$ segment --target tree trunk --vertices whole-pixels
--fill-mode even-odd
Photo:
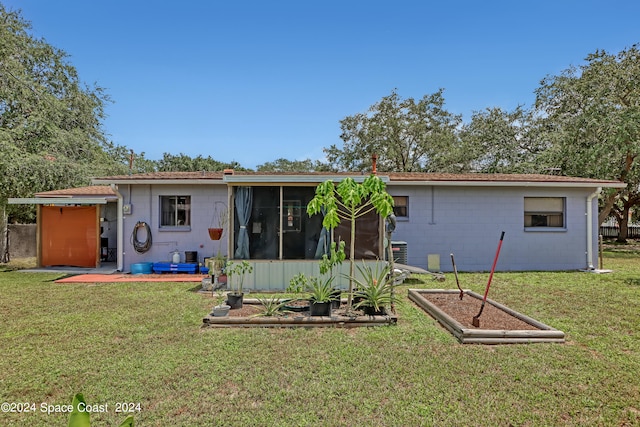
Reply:
[[[617,188],[612,194],[608,195],[605,199],[605,203],[602,209],[599,213],[598,218],[598,226],[605,222],[606,219],[610,216],[611,212],[619,194],[619,190]]]
[[[349,288],[347,304],[348,309],[350,310],[353,299],[353,282],[355,274],[355,246],[356,216],[352,212],[351,224],[350,237],[351,235],[350,244],[350,265]]]
[[[618,237],[616,241],[620,243],[627,243],[628,233],[629,212],[632,205],[630,201],[624,203],[622,211],[618,219],[619,225],[619,233]]]
[[[627,243],[628,231],[628,219],[627,217],[623,215],[619,222],[619,232],[618,236],[616,240],[619,243]]]

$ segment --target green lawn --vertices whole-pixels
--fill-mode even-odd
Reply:
[[[108,412],[92,415],[92,426],[118,426],[126,414],[115,412],[118,402],[140,403],[135,419],[138,426],[187,426],[208,425],[241,426],[407,426],[430,425],[449,426],[640,425],[640,254],[607,253],[604,266],[616,272],[602,275],[573,272],[551,273],[495,273],[489,297],[566,333],[568,343],[494,346],[462,345],[406,299],[407,287],[456,288],[452,274],[443,283],[424,278],[402,287],[398,326],[344,330],[338,329],[293,330],[279,329],[201,329],[201,319],[212,307],[212,298],[196,294],[193,283],[54,284],[55,274],[0,272],[0,311],[3,317],[0,332],[0,402],[35,403],[35,413],[0,413],[0,426],[66,426],[67,414],[43,414],[41,405],[67,405],[75,393],[83,393],[88,404],[108,404]],[[462,286],[483,293],[488,274],[460,274]]]

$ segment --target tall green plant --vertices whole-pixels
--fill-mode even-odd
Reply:
[[[375,210],[380,216],[385,217],[393,212],[393,200],[386,190],[386,185],[382,179],[376,175],[372,174],[361,183],[357,183],[352,177],[345,178],[337,186],[332,180],[328,180],[318,185],[314,198],[308,204],[307,211],[310,216],[321,212],[324,207],[325,213],[323,221],[323,226],[331,231],[343,220],[350,222],[350,249],[349,258],[350,262],[348,306],[351,306],[353,294],[353,280],[355,273],[355,254],[356,220],[361,217]]]
[[[253,267],[248,261],[244,260],[241,262],[228,262],[225,271],[228,277],[231,287],[234,292],[234,294],[239,295],[243,293],[243,284],[246,273],[250,273],[249,274],[253,272]]]

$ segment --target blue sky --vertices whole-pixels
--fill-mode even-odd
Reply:
[[[395,89],[402,98],[419,98],[443,88],[447,109],[469,121],[472,112],[495,106],[508,109],[531,104],[541,79],[583,62],[585,56],[600,48],[614,54],[640,41],[640,1],[543,0],[531,1],[357,1],[311,0],[283,1],[185,1],[180,2],[119,0],[0,0],[8,8],[22,10],[23,17],[32,23],[34,34],[68,53],[83,82],[104,87],[114,103],[107,106],[104,128],[111,140],[157,160],[165,153],[209,156],[226,162],[234,160],[249,168],[282,157],[292,160],[323,158],[322,148],[340,143],[340,119],[364,111]]]

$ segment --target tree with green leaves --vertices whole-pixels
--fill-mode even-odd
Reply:
[[[409,172],[424,171],[453,172],[465,167],[458,162],[463,153],[456,135],[456,128],[461,122],[461,116],[450,114],[444,107],[443,89],[416,101],[412,98],[403,99],[394,91],[369,108],[368,112],[346,117],[340,122],[341,126],[343,145],[342,149],[334,145],[324,149],[331,166],[337,169],[356,171],[367,170],[373,153],[378,155],[378,168],[382,171]]]
[[[226,163],[215,160],[210,156],[205,157],[199,155],[193,158],[187,155],[182,153],[175,155],[168,153],[163,153],[163,158],[157,162],[157,170],[163,172],[194,171],[221,171],[228,168],[239,170],[246,170],[237,162]]]
[[[307,210],[309,215],[324,213],[323,226],[331,231],[343,220],[350,223],[350,243],[349,258],[350,262],[348,306],[351,307],[353,292],[353,284],[355,273],[355,256],[356,220],[373,211],[385,218],[393,212],[393,198],[386,192],[386,184],[379,176],[371,174],[362,183],[358,183],[351,177],[345,178],[336,185],[332,180],[328,180],[318,185],[314,198],[308,203]]]
[[[611,54],[601,50],[587,56],[585,64],[579,67],[571,67],[557,76],[546,77],[536,92],[536,107],[544,118],[543,128],[549,145],[541,160],[549,167],[559,168],[563,174],[617,180],[628,184],[627,188],[608,191],[605,195],[604,206],[599,215],[599,223],[603,222],[617,206],[623,210],[620,215],[625,227],[629,209],[636,205],[640,180],[640,59],[639,46],[635,45],[616,54]]]
[[[537,162],[538,155],[546,149],[546,145],[542,143],[539,137],[537,116],[534,110],[528,110],[521,106],[510,112],[497,107],[489,108],[473,114],[470,122],[464,125],[459,134],[466,157],[464,163],[469,165],[470,171],[486,173],[536,173],[540,171]]]
[[[91,176],[125,172],[126,166],[109,156],[104,149],[108,144],[107,138],[102,128],[105,104],[110,100],[101,87],[88,87],[81,82],[75,68],[68,62],[66,53],[29,34],[30,24],[24,20],[18,12],[8,10],[0,3],[0,150],[3,154],[0,158],[0,207],[5,212],[4,219],[27,221],[32,219],[33,211],[20,206],[7,206],[7,199],[11,197],[30,197],[36,192],[68,187],[75,187],[89,184]]]
[[[319,161],[312,161],[311,159],[297,160],[290,160],[283,158],[279,158],[271,162],[267,162],[257,166],[257,172],[308,172],[325,171],[329,170],[329,165],[323,163]]]

